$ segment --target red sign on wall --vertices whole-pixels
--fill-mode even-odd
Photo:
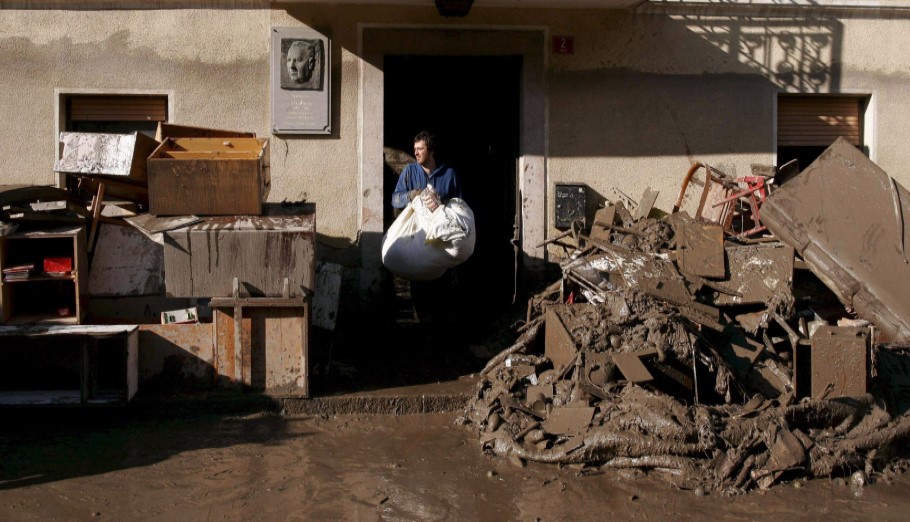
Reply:
[[[552,44],[553,54],[570,55],[574,55],[574,36],[552,36]]]

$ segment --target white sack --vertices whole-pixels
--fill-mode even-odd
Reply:
[[[398,276],[408,280],[419,281],[431,280],[441,277],[446,270],[462,263],[470,257],[473,252],[476,236],[473,211],[462,199],[454,198],[432,212],[425,206],[421,197],[416,197],[401,213],[387,232],[382,242],[382,262],[389,270]]]

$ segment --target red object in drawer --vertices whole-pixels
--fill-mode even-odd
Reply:
[[[44,272],[48,273],[53,272],[71,272],[73,269],[73,262],[72,258],[64,257],[48,257],[44,258],[43,267]]]

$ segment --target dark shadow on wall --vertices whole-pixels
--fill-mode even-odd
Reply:
[[[571,157],[635,157],[686,155],[695,160],[698,155],[773,152],[774,98],[778,92],[819,93],[838,91],[841,83],[840,63],[843,44],[843,25],[839,21],[796,17],[667,16],[645,15],[628,19],[633,24],[653,23],[656,31],[647,41],[630,41],[628,46],[617,50],[618,56],[606,59],[603,69],[553,72],[550,77],[550,156]],[[706,72],[687,73],[694,69]]]

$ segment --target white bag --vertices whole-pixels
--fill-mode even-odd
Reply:
[[[420,197],[415,197],[394,222],[383,239],[382,248],[382,262],[391,272],[404,279],[416,281],[426,281],[440,278],[447,269],[457,266],[469,258],[473,252],[476,237],[473,212],[463,200],[455,197],[432,212],[427,208]]]

